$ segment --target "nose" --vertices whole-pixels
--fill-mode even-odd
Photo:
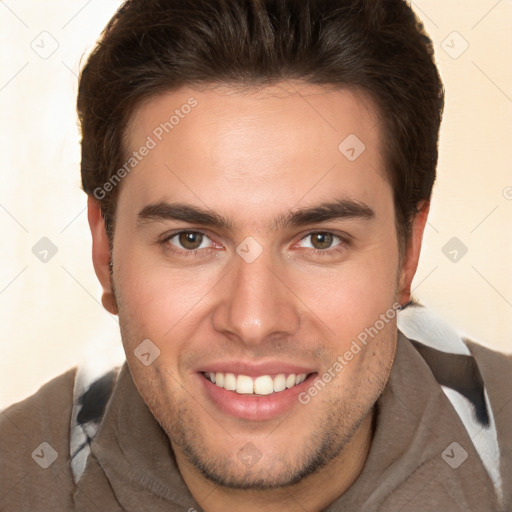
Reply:
[[[228,273],[217,298],[218,302],[213,313],[213,325],[215,329],[229,337],[238,339],[247,346],[257,346],[277,337],[283,339],[292,335],[298,330],[300,321],[298,305],[301,303],[286,284],[284,270],[273,265],[271,258],[264,255],[266,251],[254,261],[250,263],[235,255],[232,271]]]

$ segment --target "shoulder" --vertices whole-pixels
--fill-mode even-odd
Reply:
[[[507,507],[512,507],[512,482],[509,477],[512,471],[512,355],[496,351],[470,340],[465,340],[476,362],[485,385],[486,395],[491,411],[491,419],[494,430],[495,441],[498,447],[496,458],[499,462],[501,476],[503,482],[502,497]]]
[[[493,350],[475,341],[471,340],[428,308],[412,302],[398,315],[398,326],[420,354],[430,368],[434,377],[458,414],[500,495],[507,503],[512,501],[512,488],[507,480],[501,477],[512,473],[512,432],[510,428],[512,421],[512,355]]]
[[[497,375],[495,374],[486,376],[489,378],[493,377],[492,380],[497,382],[502,381],[510,383],[512,382],[512,353],[504,353],[494,349],[485,346],[478,342],[465,338],[464,340],[473,356],[481,368],[483,372],[487,373],[490,369],[495,368],[503,371],[499,371]]]
[[[48,433],[65,425],[69,428],[69,423],[71,411],[74,381],[77,368],[73,368],[56,377],[45,384],[35,393],[29,397],[12,405],[0,412],[0,430],[2,434],[0,442],[3,449],[7,447],[7,439],[11,436],[25,438]]]
[[[72,485],[69,463],[69,432],[71,413],[73,402],[73,390],[76,368],[72,368],[43,385],[36,393],[22,401],[11,405],[0,413],[0,495],[7,510],[22,510],[35,506],[36,502],[57,505],[54,491]]]
[[[503,353],[485,346],[472,340],[466,339],[464,340],[475,360],[485,385],[488,395],[489,402],[495,412],[497,424],[503,429],[510,431],[510,426],[512,423],[512,354]],[[507,444],[512,445],[512,434]]]
[[[468,356],[476,362],[479,372],[485,382],[489,381],[493,384],[497,384],[500,380],[508,382],[512,379],[512,354],[503,353],[487,347],[483,344],[473,340],[446,321],[434,311],[416,302],[410,302],[400,313],[398,317],[398,327],[413,344],[421,351],[423,356],[428,352],[432,355],[437,352],[439,360],[458,362],[465,360],[461,358],[456,358],[451,356]],[[497,370],[497,374],[492,372],[493,368]]]

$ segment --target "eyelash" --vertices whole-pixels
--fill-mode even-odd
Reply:
[[[174,238],[181,234],[187,233],[200,234],[205,237],[209,238],[207,234],[199,230],[182,230],[168,235],[160,241],[160,245],[164,246],[165,250],[178,255],[188,257],[192,256],[199,257],[199,252],[206,249],[196,249],[192,250],[178,249],[173,245],[168,242]],[[298,241],[301,241],[310,236],[321,233],[324,234],[330,234],[339,241],[339,244],[332,248],[322,250],[318,249],[309,249],[314,254],[322,257],[331,256],[345,250],[349,242],[346,238],[328,231],[312,231],[306,234]],[[206,248],[207,251],[212,248]]]

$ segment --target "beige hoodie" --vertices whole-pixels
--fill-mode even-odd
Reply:
[[[0,413],[0,510],[5,512],[38,511],[146,511],[150,512],[202,510],[189,492],[177,468],[168,438],[140,397],[126,363],[120,371],[98,433],[92,442],[86,469],[78,483],[74,483],[70,467],[69,434],[75,370],[71,370],[48,383],[33,396]],[[512,359],[473,343],[468,343],[484,381],[494,416],[501,459],[503,504],[498,502],[493,484],[459,416],[436,380],[429,365],[412,342],[399,333],[395,359],[389,381],[377,404],[376,430],[368,457],[361,473],[352,486],[325,510],[358,512],[491,512],[512,511]],[[441,358],[435,361],[437,373],[450,372]]]

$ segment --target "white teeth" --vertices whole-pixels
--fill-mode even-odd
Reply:
[[[286,387],[289,388],[293,387],[296,383],[296,376],[293,374],[292,374],[288,376],[286,380]]]
[[[273,380],[270,376],[266,375],[258,377],[254,380],[254,393],[260,395],[267,395],[274,392],[274,385]]]
[[[227,390],[235,390],[237,386],[237,380],[234,374],[230,373],[226,373],[224,377],[224,385],[223,387]]]
[[[274,392],[277,392],[282,391],[287,388],[286,387],[286,376],[283,374],[279,374],[274,378],[273,383],[273,388]]]
[[[238,375],[236,383],[236,392],[240,394],[253,394],[254,387],[253,378],[243,375]]]
[[[287,376],[284,374],[278,374],[273,378],[269,375],[262,375],[254,379],[245,375],[236,375],[232,373],[209,372],[204,374],[210,381],[218,386],[230,391],[234,391],[240,394],[245,394],[268,395],[275,392],[279,392],[292,387],[301,383],[306,379],[307,374],[291,374]]]

